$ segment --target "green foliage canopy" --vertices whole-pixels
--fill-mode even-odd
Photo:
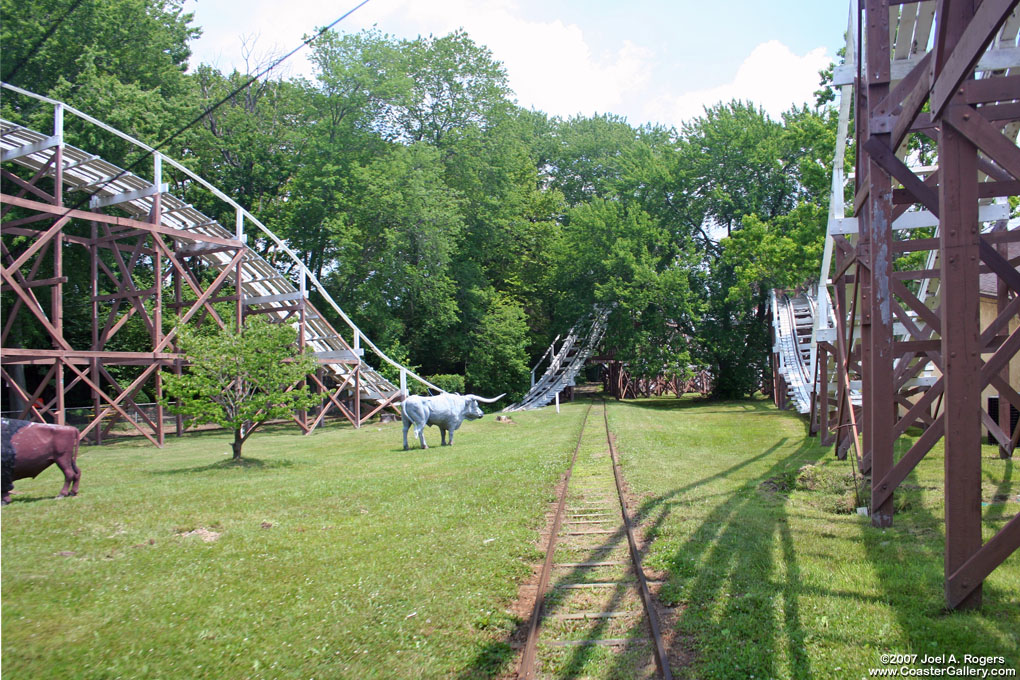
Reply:
[[[755,391],[767,376],[767,302],[769,287],[800,285],[816,273],[824,229],[836,116],[832,108],[793,108],[776,121],[750,102],[718,103],[677,129],[649,125],[637,127],[612,114],[560,119],[516,106],[503,65],[464,32],[402,40],[371,30],[354,33],[327,32],[313,41],[314,78],[265,78],[237,92],[174,142],[170,151],[231,194],[280,235],[370,338],[425,374],[463,375],[474,392],[519,394],[526,386],[528,365],[560,334],[599,304],[613,308],[605,344],[638,376],[683,375],[693,367],[708,367],[715,376],[718,397]],[[247,75],[188,63],[188,41],[201,32],[180,0],[99,0],[83,3],[33,55],[34,40],[72,5],[73,0],[0,0],[5,66],[25,61],[14,82],[66,100],[147,141],[158,141],[246,82]],[[70,120],[68,140],[114,160],[137,153]],[[174,191],[227,225],[234,218],[192,185],[168,173]],[[5,96],[4,113],[45,130],[48,122],[37,105]],[[119,349],[145,348],[146,329],[131,319],[115,339]],[[292,266],[271,241],[254,237],[249,243],[286,273]],[[90,291],[86,267],[70,272],[67,290]],[[89,344],[88,315],[69,313],[69,325]],[[135,275],[152,286],[148,262],[141,261]],[[30,342],[34,328],[18,332]]]
[[[290,417],[294,410],[317,405],[319,398],[309,393],[307,386],[299,385],[318,365],[311,352],[301,353],[294,346],[298,334],[290,325],[268,323],[264,317],[253,317],[242,329],[230,328],[207,333],[184,325],[180,329],[180,345],[189,362],[182,375],[164,374],[165,404],[171,412],[190,417],[199,423],[212,423],[234,431],[233,457],[240,460],[242,446],[259,424],[271,419]]]

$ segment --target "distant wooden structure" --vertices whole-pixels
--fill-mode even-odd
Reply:
[[[176,344],[178,326],[186,323],[239,324],[254,313],[297,328],[299,347],[312,349],[320,368],[303,381],[323,397],[316,411],[293,413],[293,419],[306,434],[315,430],[329,414],[338,415],[358,426],[387,407],[395,410],[406,393],[407,376],[432,386],[379,351],[348,318],[314,276],[276,235],[234,200],[191,171],[139,141],[63,103],[4,84],[8,103],[24,96],[53,106],[53,132],[40,132],[3,120],[0,135],[1,229],[3,291],[13,293],[13,303],[3,310],[0,369],[4,387],[24,405],[20,418],[65,424],[71,390],[90,395],[91,413],[80,434],[99,444],[117,423],[125,423],[157,446],[163,446],[166,429],[162,405],[143,409],[137,396],[143,391],[160,399],[163,371],[181,372],[185,361]],[[64,115],[75,115],[99,133],[118,136],[142,154],[151,179],[124,168],[65,142]],[[228,227],[172,194],[163,178],[165,168],[193,189],[206,190],[235,221]],[[70,246],[83,249],[92,289],[68,299],[65,252]],[[67,303],[88,305],[92,334],[87,346],[73,346],[65,327]],[[293,281],[246,244],[251,230],[273,243],[295,277]],[[140,320],[150,338],[145,351],[115,350],[126,323]],[[400,371],[400,385],[396,387],[365,362],[363,345]],[[334,315],[347,325],[346,338],[308,300],[310,288],[318,292]],[[116,377],[112,368],[130,366],[132,378]],[[43,338],[29,346],[16,338]],[[184,423],[177,417],[174,429],[180,435]],[[222,304],[230,305],[230,314],[224,317]],[[41,372],[23,370],[27,367],[44,367]]]

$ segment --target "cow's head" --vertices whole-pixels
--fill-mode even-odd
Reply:
[[[482,418],[484,414],[478,404],[479,402],[484,403],[492,403],[505,396],[505,392],[497,397],[488,399],[471,394],[465,395],[465,411],[464,416],[466,419],[473,420]]]

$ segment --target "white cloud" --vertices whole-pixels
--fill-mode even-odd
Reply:
[[[651,52],[627,40],[613,51],[596,54],[581,28],[573,22],[527,20],[514,0],[445,0],[441,2],[421,2],[417,0],[391,0],[370,3],[339,25],[338,30],[353,31],[375,24],[382,32],[404,38],[413,38],[420,34],[441,36],[463,27],[474,41],[491,49],[495,59],[503,63],[520,105],[567,117],[577,113],[616,112],[647,83]],[[195,62],[207,61],[222,69],[245,68],[240,56],[241,37],[256,38],[254,63],[265,62],[265,55],[279,56],[296,46],[304,33],[335,18],[323,16],[322,4],[302,1],[251,0],[243,17],[221,15],[219,6],[196,2],[186,7],[196,12],[196,22],[205,28],[205,36],[195,46]],[[313,75],[304,51],[287,61],[287,75]]]
[[[753,101],[775,117],[795,103],[809,102],[818,84],[817,72],[830,63],[824,47],[799,56],[775,39],[758,45],[741,64],[730,82],[710,88],[683,92],[684,72],[663,76],[660,62],[667,57],[639,44],[643,36],[631,35],[600,43],[572,20],[528,20],[527,0],[444,0],[436,3],[417,0],[373,0],[338,26],[338,30],[353,32],[375,24],[381,32],[409,39],[420,34],[442,36],[462,27],[477,44],[487,46],[506,69],[519,105],[563,117],[601,113],[625,114],[633,125],[651,121],[675,126],[702,113],[704,106],[736,98]],[[245,67],[240,55],[241,37],[255,38],[253,65],[267,63],[267,55],[280,56],[300,43],[302,35],[337,18],[320,3],[309,0],[250,0],[243,14],[224,11],[234,3],[188,0],[186,9],[196,11],[196,23],[205,29],[205,36],[194,45],[194,62],[207,61],[224,70]],[[288,60],[277,76],[312,75],[306,49]],[[706,72],[716,73],[719,63],[703,65]]]
[[[799,105],[813,101],[813,93],[818,87],[819,79],[818,72],[828,66],[831,60],[824,47],[819,47],[802,56],[797,55],[779,41],[773,40],[758,45],[739,67],[732,81],[715,87],[675,95],[665,94],[650,102],[647,107],[649,119],[678,126],[683,122],[702,115],[704,107],[735,99],[748,100],[761,107],[772,117],[776,119],[793,105]]]
[[[581,28],[577,24],[560,21],[532,21],[522,18],[519,6],[510,0],[449,0],[437,3],[425,3],[406,0],[398,7],[393,7],[388,21],[380,21],[380,28],[386,32],[390,23],[405,24],[413,31],[443,35],[462,27],[474,41],[489,48],[495,59],[503,63],[519,104],[527,108],[536,108],[552,115],[568,116],[578,113],[590,114],[617,110],[629,94],[637,92],[646,81],[651,52],[626,40],[614,53],[595,55]]]

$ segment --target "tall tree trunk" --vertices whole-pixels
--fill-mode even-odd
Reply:
[[[234,430],[234,440],[232,444],[233,456],[233,461],[237,461],[241,460],[241,454],[243,442],[242,429],[239,428]]]

